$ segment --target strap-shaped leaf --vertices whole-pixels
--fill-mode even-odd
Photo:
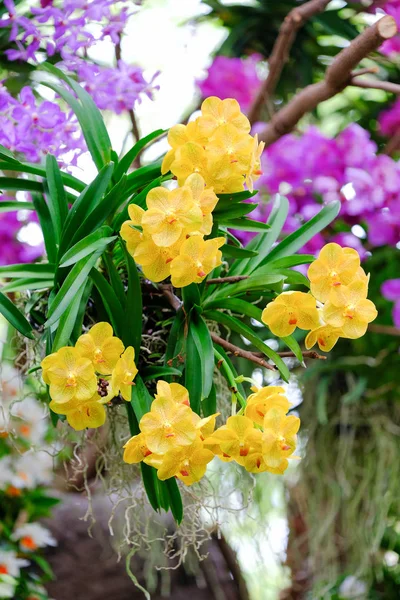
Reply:
[[[32,194],[32,198],[39,220],[44,240],[47,256],[50,263],[55,263],[57,258],[57,248],[56,237],[53,229],[54,225],[51,216],[48,206],[42,194]]]
[[[191,326],[187,333],[186,341],[185,372],[184,371],[185,381],[185,386],[189,393],[190,403],[191,408],[195,413],[200,414],[203,380],[201,365],[201,360]]]
[[[128,209],[129,205],[134,204],[144,208],[146,207],[146,199],[148,194],[150,190],[161,185],[162,181],[166,180],[166,176],[162,176],[157,178],[152,181],[141,191],[132,198],[123,209],[122,211],[115,216],[113,222],[113,226],[114,230],[119,231],[123,223],[127,220],[129,220],[129,216]]]
[[[279,370],[282,377],[287,383],[289,379],[289,371],[286,365],[279,355],[275,352],[261,340],[259,338],[249,327],[237,319],[219,311],[210,310],[205,312],[205,316],[238,333],[244,337],[250,342],[259,350],[264,353],[267,357],[273,361]]]
[[[280,339],[288,346],[288,348],[294,353],[295,357],[300,361],[298,362],[303,362],[303,357],[301,349],[296,339],[291,335]]]
[[[7,296],[0,292],[0,312],[9,323],[24,336],[30,339],[34,339],[34,337],[31,326],[27,320],[24,316]]]
[[[149,134],[141,139],[124,155],[115,169],[114,178],[117,181],[126,173],[133,162],[138,155],[143,149],[148,144],[153,140],[165,133],[167,131],[162,129],[158,129]]]
[[[0,143],[0,159],[4,160],[3,159],[13,163],[15,169],[15,165],[19,165],[19,162],[14,156],[11,151],[10,151],[2,145]]]
[[[258,204],[252,203],[238,203],[240,204],[235,204],[230,207],[223,210],[219,210],[216,208],[213,212],[213,217],[219,224],[224,225],[225,222],[230,222],[234,219],[242,217],[252,212],[257,208]]]
[[[258,252],[252,251],[245,248],[241,248],[231,244],[224,244],[221,249],[223,256],[225,256],[242,259],[257,256]]]
[[[109,318],[114,330],[121,339],[122,339],[125,326],[125,313],[114,290],[101,273],[97,269],[93,268],[90,272],[90,276],[100,295]]]
[[[96,263],[101,254],[101,251],[97,251],[92,254],[82,259],[76,263],[64,281],[60,289],[49,307],[48,315],[48,319],[45,326],[48,327],[56,323],[63,313],[69,306],[72,302],[79,289],[85,284],[90,272]]]
[[[243,300],[234,298],[221,298],[216,300],[208,302],[206,300],[205,307],[208,309],[212,309],[216,308],[229,310],[236,313],[241,314],[254,319],[259,322],[261,322],[261,317],[262,311],[259,307],[252,304]]]
[[[60,242],[62,229],[68,213],[68,206],[58,163],[53,155],[48,154],[46,158],[46,181],[48,188],[48,205],[54,228],[54,233],[57,244]]]
[[[224,219],[223,226],[230,228],[239,230],[260,232],[258,231],[266,231],[270,229],[270,225],[268,223],[262,222],[245,217],[239,217],[241,218],[229,219]]]
[[[124,251],[128,274],[127,306],[128,308],[125,315],[125,326],[121,338],[126,345],[133,345],[137,357],[139,353],[142,334],[142,294],[139,273],[135,262],[123,244]]]
[[[2,266],[0,268],[0,277],[11,278],[32,278],[50,280],[54,275],[54,264],[46,263],[25,263],[23,264],[18,264]]]
[[[75,326],[75,325],[83,294],[85,290],[85,286],[82,286],[78,291],[69,307],[63,314],[60,319],[59,325],[56,331],[56,334],[53,345],[52,352],[55,352],[68,344]]]
[[[76,100],[70,93],[68,97],[62,87],[58,92],[67,102],[75,113],[81,126],[89,150],[99,171],[103,166],[111,161],[111,142],[101,114],[90,95],[75,81],[59,69],[48,63],[43,63],[37,68],[49,72],[69,85],[78,97]],[[43,81],[43,85],[52,86],[47,82]],[[71,104],[71,96],[74,100]]]
[[[43,183],[35,181],[28,179],[8,177],[0,177],[0,190],[24,191],[44,193],[45,189]]]
[[[189,332],[192,336],[200,359],[199,367],[201,372],[202,387],[201,394],[201,399],[207,398],[211,390],[214,370],[214,355],[212,342],[208,328],[205,322],[195,309],[191,313],[189,325]]]
[[[74,264],[86,256],[97,250],[104,250],[107,246],[109,244],[117,238],[117,236],[109,236],[112,232],[111,227],[105,226],[99,229],[78,242],[67,251],[60,259],[60,267],[66,267]]]
[[[54,279],[21,278],[15,278],[13,281],[3,286],[2,291],[13,292],[29,290],[43,290],[52,288],[54,284]]]
[[[170,508],[174,518],[178,525],[180,524],[183,518],[183,505],[181,495],[175,478],[171,478],[163,482],[159,482],[165,484],[167,488],[169,497]]]
[[[112,254],[106,253],[103,256],[103,260],[106,267],[110,282],[111,285],[122,307],[122,308],[126,310],[127,304],[127,299],[123,282],[122,281],[121,275],[116,266],[115,261]]]
[[[297,230],[292,233],[285,238],[264,258],[260,264],[264,265],[269,263],[273,260],[290,255],[294,254],[317,234],[331,223],[339,213],[341,205],[340,201],[334,201],[325,206],[319,213]]]
[[[218,194],[218,202],[216,206],[216,210],[219,211],[227,209],[233,205],[244,201],[250,199],[256,195],[257,191],[250,192],[246,190],[246,191],[228,194]]]
[[[6,201],[0,201],[0,213],[11,212],[22,210],[35,210],[34,204],[32,202]]]
[[[261,233],[253,238],[246,247],[247,250],[257,251],[259,255],[256,257],[247,261],[235,261],[230,270],[230,275],[243,274],[250,274],[254,272],[257,267],[267,255],[279,236],[286,220],[288,214],[289,206],[288,200],[284,197],[278,196],[274,203],[273,207],[268,220],[271,229],[266,233]]]
[[[69,247],[78,241],[76,234],[86,217],[95,207],[99,203],[105,192],[111,180],[113,169],[113,163],[106,166],[100,171],[96,177],[85,189],[76,200],[69,212],[63,228],[59,251],[60,255],[64,254]]]
[[[46,171],[45,167],[32,163],[19,163],[15,164],[8,161],[0,161],[0,171],[9,170],[16,171],[20,173],[25,173],[32,174],[40,176],[44,178],[46,177]],[[78,192],[81,192],[86,187],[85,183],[68,173],[60,172],[62,180],[64,185],[73,189]]]
[[[154,366],[144,367],[141,371],[143,381],[148,381],[162,378],[175,376],[177,377],[181,377],[181,371],[175,368],[162,366]]]
[[[276,270],[290,268],[292,267],[311,263],[315,259],[314,255],[308,254],[299,254],[301,255],[295,254],[297,255],[282,257],[271,261],[267,261],[270,268]]]
[[[258,274],[249,276],[243,280],[233,284],[219,284],[216,291],[209,296],[210,299],[222,298],[227,296],[231,297],[248,293],[248,292],[257,290],[264,291],[275,290],[280,291],[285,277],[279,272],[272,271],[267,274]]]

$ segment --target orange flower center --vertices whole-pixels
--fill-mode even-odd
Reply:
[[[175,434],[173,430],[172,426],[170,422],[166,421],[163,425],[165,436],[166,438],[170,438],[175,437]]]
[[[177,221],[177,217],[175,213],[172,211],[167,211],[166,214],[166,219],[167,223],[171,225]]]
[[[343,311],[343,316],[346,318],[353,319],[354,317],[355,306],[354,304],[350,304],[346,306],[344,312]]]
[[[66,387],[75,387],[76,385],[76,377],[74,373],[75,372],[70,371],[68,374],[66,383]]]
[[[28,425],[22,425],[20,428],[20,434],[25,437],[28,437],[31,431],[31,427]]]
[[[325,339],[321,337],[319,337],[318,340],[318,344],[321,346],[325,346],[326,344]]]
[[[97,363],[101,363],[105,362],[102,351],[100,348],[97,348],[94,353],[94,361]]]
[[[38,547],[31,536],[26,536],[22,538],[21,537],[20,543],[21,545],[30,550],[36,550]]]
[[[7,575],[8,573],[8,569],[5,564],[0,564],[0,575]]]
[[[292,325],[296,325],[297,323],[297,318],[293,317],[292,316],[289,320],[289,324]]]
[[[21,495],[21,490],[15,487],[10,485],[6,490],[6,494],[11,497],[17,497]]]
[[[287,445],[285,437],[281,436],[278,437],[278,443],[279,441],[282,450],[285,451],[290,449],[290,447],[291,446]]]

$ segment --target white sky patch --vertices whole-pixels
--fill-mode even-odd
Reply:
[[[361,225],[357,224],[353,226],[352,225],[351,231],[355,236],[361,239],[365,239],[367,236],[366,232],[365,231]]]
[[[32,222],[22,227],[18,233],[17,239],[21,242],[26,243],[32,246],[38,246],[43,242],[43,238],[42,231],[38,223]]]
[[[350,182],[346,184],[341,188],[341,191],[347,201],[349,201],[356,197],[356,192],[352,183]]]

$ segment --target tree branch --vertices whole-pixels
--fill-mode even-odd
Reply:
[[[276,370],[275,368],[262,358],[256,354],[252,352],[244,350],[222,338],[216,334],[212,332],[210,332],[211,339],[226,350],[230,352],[235,356],[244,358],[262,367],[275,372]]]
[[[349,85],[367,89],[380,89],[393,94],[400,95],[400,85],[387,81],[380,80],[376,79],[363,78],[361,79],[358,75],[352,77]]]
[[[381,334],[392,336],[399,336],[400,338],[400,328],[395,327],[393,326],[389,326],[377,324],[373,323],[374,324],[369,324],[368,329],[368,331],[376,333]]]
[[[302,351],[302,354],[303,358],[316,359],[321,360],[325,360],[328,358],[327,357],[316,352],[317,351]],[[286,351],[282,352],[277,352],[278,355],[283,358],[296,358],[296,357],[294,353],[290,351]],[[263,356],[262,352],[257,352],[253,354],[257,355],[255,356]]]
[[[297,33],[304,23],[315,15],[324,11],[330,0],[311,0],[300,6],[296,7],[289,12],[282,24],[269,59],[269,70],[268,75],[261,87],[249,111],[248,116],[251,124],[259,120],[261,111],[263,106],[274,92],[286,62],[288,61],[291,48],[295,40]]]
[[[236,283],[240,281],[248,279],[249,276],[227,276],[229,277],[220,278],[216,278],[207,280],[206,283],[208,285],[220,284],[229,283]]]
[[[307,86],[293,98],[291,102],[278,112],[267,125],[259,137],[268,146],[284,135],[291,132],[302,117],[308,112],[312,111],[322,102],[336,95],[351,83],[353,70],[363,58],[376,49],[386,40],[391,38],[398,32],[395,20],[389,16],[385,16],[372,26],[366,29],[344,49],[338,54],[326,72],[325,79],[321,82]]]

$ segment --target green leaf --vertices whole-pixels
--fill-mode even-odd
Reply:
[[[49,327],[57,322],[57,321],[72,302],[79,290],[85,283],[91,271],[101,254],[101,251],[97,251],[92,254],[83,258],[76,263],[64,281],[61,287],[50,306],[49,305],[48,318],[45,327]]]
[[[84,237],[104,224],[108,217],[113,214],[117,210],[121,203],[121,197],[126,186],[126,178],[124,176],[105,196],[93,209],[84,220],[75,233],[71,242],[72,243]]]
[[[44,193],[45,189],[43,184],[29,179],[23,179],[8,177],[0,177],[0,190],[24,191],[33,192],[37,192]]]
[[[19,173],[27,173],[37,175],[43,178],[46,178],[46,169],[42,166],[35,163],[19,163],[15,164],[10,162],[0,161],[0,170],[4,171],[7,170],[16,171]],[[86,187],[85,183],[68,173],[59,171],[64,185],[80,193]]]
[[[268,219],[268,223],[270,226],[268,233],[261,233],[253,238],[245,249],[259,252],[258,256],[247,261],[235,261],[230,270],[230,274],[252,274],[262,261],[278,238],[285,223],[288,214],[289,204],[287,199],[279,196],[274,203],[272,210]]]
[[[143,415],[150,411],[152,402],[152,398],[143,381],[141,376],[137,375],[134,381],[134,385],[132,387],[131,404],[138,422],[139,424]]]
[[[0,312],[9,323],[24,336],[30,339],[34,339],[34,337],[31,326],[27,320],[7,296],[0,292]]]
[[[204,398],[202,402],[202,412],[204,417],[207,417],[216,413],[217,411],[217,404],[216,389],[214,383],[212,383],[210,392],[207,398]]]
[[[161,164],[151,164],[153,165],[143,166],[136,170],[132,173],[127,176],[127,190],[124,195],[124,199],[130,196],[140,188],[146,185],[151,181],[161,176]]]
[[[119,231],[123,223],[127,220],[129,220],[129,216],[128,207],[132,204],[134,204],[144,208],[146,207],[146,199],[148,194],[150,190],[161,185],[161,184],[166,178],[165,176],[161,176],[152,181],[141,191],[133,197],[123,209],[122,211],[115,216],[113,222],[113,226],[114,230]]]
[[[122,339],[125,326],[125,313],[114,290],[101,273],[94,267],[90,272],[90,276],[101,297],[113,328],[117,335]]]
[[[141,371],[142,378],[144,382],[157,379],[174,376],[181,377],[182,374],[181,371],[175,368],[162,366],[154,366],[144,367]]]
[[[42,290],[51,288],[54,284],[54,280],[52,279],[22,278],[18,278],[20,279],[15,279],[11,282],[3,286],[1,290],[9,292],[14,292],[28,290]]]
[[[118,270],[114,261],[112,254],[104,253],[103,260],[106,266],[107,272],[109,277],[110,283],[122,307],[126,310],[127,304],[127,298],[125,292],[124,285],[122,281],[120,272]],[[122,244],[122,242],[119,243]]]
[[[113,169],[113,163],[106,166],[100,171],[96,177],[85,189],[76,200],[69,212],[63,228],[60,246],[60,255],[65,253],[68,248],[78,240],[76,235],[85,219],[101,200],[111,180]]]
[[[0,278],[2,275],[6,278],[32,278],[50,280],[54,275],[54,265],[49,263],[25,263],[23,264],[6,265],[0,267]]]
[[[10,212],[22,210],[35,210],[34,204],[31,202],[8,201],[0,201],[0,213]]]
[[[186,351],[185,370],[184,374],[185,378],[185,386],[189,393],[190,403],[191,408],[195,413],[200,414],[202,395],[203,378],[202,369],[198,367],[201,365],[201,358],[196,343],[192,328],[190,326],[186,338]]]
[[[62,315],[56,331],[56,335],[53,343],[52,352],[55,352],[68,344],[75,326],[83,295],[85,290],[85,286],[81,286],[74,297],[72,302]]]
[[[173,321],[170,331],[168,339],[164,362],[165,366],[173,365],[174,361],[178,364],[174,365],[179,367],[178,355],[183,355],[185,343],[184,331],[185,321],[185,314],[181,308],[177,313]]]
[[[67,93],[63,88],[59,88],[58,92],[71,107],[75,113],[81,126],[89,150],[99,171],[103,166],[111,161],[111,142],[101,114],[90,95],[76,82],[59,69],[47,62],[41,64],[37,69],[46,71],[52,74],[69,85],[78,97],[78,99]],[[42,83],[50,87],[58,87],[43,81]],[[71,98],[74,100],[71,104]]]
[[[245,217],[234,219],[224,219],[224,226],[232,229],[248,231],[256,231],[256,232],[269,230],[270,227],[268,223],[262,222]]]
[[[262,260],[261,264],[264,265],[269,263],[273,260],[290,255],[294,254],[317,234],[331,223],[339,213],[341,205],[340,201],[336,201],[328,204],[316,215],[309,221],[297,230],[292,233],[285,238]]]
[[[167,487],[170,503],[170,507],[174,518],[178,525],[180,524],[183,518],[183,507],[181,495],[175,478],[170,478],[164,482]]]
[[[60,267],[66,267],[74,264],[83,258],[97,250],[104,251],[107,246],[108,245],[117,238],[117,236],[105,237],[109,236],[112,231],[110,227],[104,226],[94,232],[78,242],[63,255],[60,260]]]
[[[8,161],[17,165],[19,164],[19,162],[9,150],[2,145],[0,143],[0,158]]]
[[[46,181],[48,188],[48,196],[49,200],[48,205],[51,217],[54,227],[54,231],[56,242],[59,243],[61,238],[61,233],[63,226],[68,214],[68,206],[58,163],[53,155],[48,154],[46,158]]]
[[[229,244],[224,244],[221,249],[223,256],[227,256],[240,259],[253,257],[257,256],[258,252],[256,252],[242,248]]]
[[[314,261],[314,255],[307,254],[298,255],[288,256],[275,259],[277,260],[268,261],[268,264],[271,269],[276,270],[283,268],[290,268],[296,266],[310,263]]]
[[[219,311],[207,310],[205,316],[238,333],[248,340],[250,342],[259,350],[264,353],[267,357],[273,361],[278,368],[283,379],[288,383],[289,377],[289,371],[286,365],[279,355],[275,352],[261,340],[259,338],[249,327],[237,319]]]
[[[143,462],[140,463],[142,477],[145,490],[150,504],[155,511],[158,511],[160,507],[158,497],[158,485],[157,470]]]
[[[184,306],[187,314],[193,306],[201,306],[201,300],[199,286],[194,283],[182,288],[182,297]]]
[[[292,351],[299,362],[302,363],[303,361],[303,357],[301,349],[298,343],[295,338],[291,335],[286,337],[280,338],[288,348]]]
[[[250,303],[240,299],[228,298],[220,298],[220,299],[208,302],[206,300],[205,306],[208,310],[211,309],[216,308],[228,310],[252,318],[261,323],[262,310],[256,306]]]
[[[149,134],[141,139],[123,156],[115,170],[114,176],[115,180],[119,180],[128,170],[131,165],[135,159],[144,147],[149,143],[156,138],[160,136],[168,130],[158,129]]]
[[[205,322],[195,309],[191,313],[191,317],[189,323],[189,333],[192,335],[200,360],[198,367],[200,367],[202,382],[201,399],[207,398],[210,392],[213,379],[214,367],[214,357],[213,346],[209,330]]]
[[[55,263],[57,258],[57,251],[56,238],[54,235],[53,225],[49,209],[42,194],[33,194],[32,197],[33,203],[35,207],[43,234],[46,251],[50,263]]]
[[[128,276],[127,305],[128,309],[125,315],[125,324],[124,331],[121,337],[125,345],[132,345],[135,351],[135,355],[139,357],[142,332],[142,294],[139,273],[135,262],[126,248],[124,243],[122,243],[125,256],[125,261],[127,266]]]
[[[47,579],[52,580],[55,578],[53,571],[48,561],[41,556],[37,554],[31,554],[30,557],[40,568],[43,572]]]
[[[213,212],[213,217],[219,224],[223,225],[227,222],[231,222],[233,218],[234,219],[242,217],[252,212],[257,208],[258,204],[252,203],[242,203],[231,206],[231,207],[223,210],[219,210],[215,209]]]
[[[233,205],[250,199],[256,195],[257,191],[250,192],[246,190],[246,191],[228,194],[218,194],[218,202],[215,208],[216,211],[221,211],[229,208]]]
[[[225,283],[227,284],[219,284],[217,289],[210,297],[210,299],[225,297],[229,296],[230,297],[237,295],[245,294],[250,291],[261,290],[259,291],[272,290],[281,290],[284,277],[280,272],[271,272],[267,274],[259,274],[248,276],[248,278],[233,284]]]

